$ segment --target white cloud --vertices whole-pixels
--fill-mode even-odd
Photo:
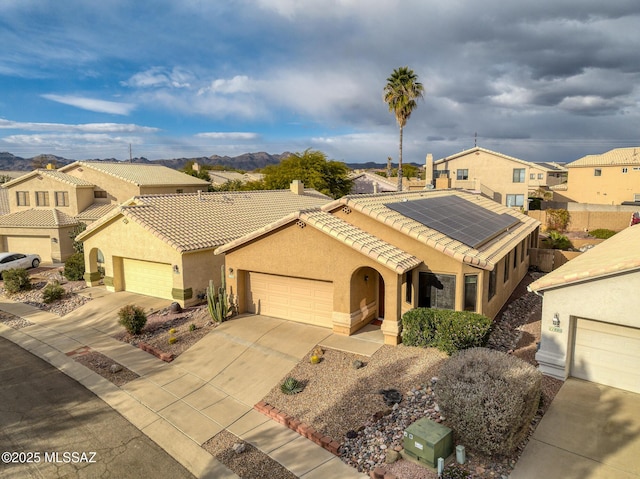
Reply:
[[[128,81],[120,83],[126,86],[139,88],[160,87],[185,88],[190,87],[193,80],[193,74],[185,69],[179,67],[175,67],[169,71],[162,67],[153,67],[145,71],[134,74]]]
[[[238,93],[249,93],[255,90],[253,83],[247,75],[237,75],[230,79],[219,79],[213,80],[209,86],[200,89],[197,94],[201,95],[207,93],[235,94]]]
[[[26,122],[19,122],[2,119],[0,119],[0,129],[11,129],[33,131],[74,131],[91,132],[114,133],[120,132],[127,133],[153,133],[160,130],[157,128],[149,127],[132,124],[104,123],[74,124],[50,123]]]
[[[132,110],[137,106],[131,103],[115,102],[82,97],[69,95],[43,94],[42,97],[49,100],[83,109],[100,113],[105,113],[121,115],[129,115]]]
[[[257,133],[249,132],[202,132],[204,133],[199,133],[193,136],[200,138],[205,138],[219,140],[254,140],[259,138],[259,135]]]

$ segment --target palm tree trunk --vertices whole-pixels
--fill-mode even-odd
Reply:
[[[398,171],[398,178],[397,191],[401,192],[403,190],[402,173],[402,156],[403,134],[403,128],[404,127],[400,126],[400,133],[399,148]]]

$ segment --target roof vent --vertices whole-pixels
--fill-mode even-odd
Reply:
[[[198,200],[201,201],[202,201],[202,190],[197,190]]]

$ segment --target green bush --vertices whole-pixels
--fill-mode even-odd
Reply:
[[[556,231],[550,231],[548,236],[547,243],[551,249],[567,250],[573,247],[571,242],[568,237]]]
[[[83,253],[75,253],[66,259],[64,269],[64,276],[70,281],[77,281],[82,280],[85,272],[85,266],[84,257]]]
[[[48,304],[53,302],[62,298],[65,292],[64,288],[60,285],[58,281],[56,281],[47,284],[43,290],[42,297],[43,295],[43,301]]]
[[[140,333],[144,327],[147,321],[147,317],[142,308],[132,305],[126,305],[119,310],[118,315],[119,319],[118,323],[124,327],[130,334],[136,335]]]
[[[26,270],[21,268],[14,268],[2,272],[2,277],[4,281],[4,287],[6,291],[11,294],[31,289],[31,284],[29,276]]]
[[[435,392],[438,404],[450,425],[462,443],[482,453],[490,455],[509,455],[526,438],[530,425],[539,405],[541,390],[541,374],[535,367],[516,357],[497,351],[484,348],[474,348],[457,353],[444,362],[440,370]]]
[[[596,230],[589,231],[589,235],[595,238],[602,239],[607,239],[611,237],[616,234],[616,232],[608,229],[594,229]]]
[[[563,232],[567,230],[567,228],[571,221],[571,216],[569,212],[565,209],[545,209],[546,215],[546,225],[548,230],[553,230]]]
[[[435,347],[449,354],[465,349],[484,345],[491,326],[491,321],[488,317],[472,312],[462,312],[450,310],[425,308],[416,308],[405,313],[402,318],[402,341],[404,345],[423,347]]]

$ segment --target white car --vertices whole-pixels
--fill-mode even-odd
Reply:
[[[3,271],[16,268],[37,268],[42,260],[38,254],[26,254],[7,252],[5,253],[0,253],[0,277]]]

